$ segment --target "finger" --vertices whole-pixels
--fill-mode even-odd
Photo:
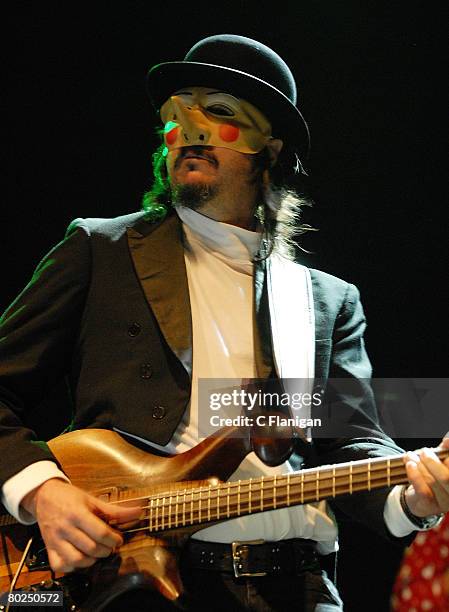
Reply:
[[[447,466],[442,462],[440,460],[432,449],[424,448],[421,454],[421,461],[428,471],[439,484],[445,489],[449,492],[449,470]]]
[[[57,547],[47,549],[50,565],[54,571],[68,573],[77,569],[90,567],[98,560],[96,559],[84,554],[75,547],[69,542],[62,540],[58,542]]]
[[[67,539],[73,546],[84,554],[92,558],[107,558],[112,552],[112,547],[109,547],[95,541],[85,533],[79,529],[73,528],[67,538]]]
[[[435,508],[435,512],[446,512],[449,508],[449,494],[448,479],[449,469],[442,463],[431,449],[422,449],[419,453],[419,463],[415,464],[421,476],[430,490],[436,504]],[[430,502],[430,498],[427,490],[420,487],[420,490]],[[416,484],[413,480],[412,484]]]
[[[422,456],[422,464],[427,470],[434,482],[428,482],[433,491],[439,507],[439,511],[446,512],[449,508],[449,467],[442,463],[431,449],[423,449]]]
[[[118,528],[121,533],[125,530],[137,525],[145,516],[145,512],[143,508],[138,506],[126,506],[119,503],[103,503],[101,507],[98,508],[99,514],[111,527]]]
[[[406,465],[407,475],[412,487],[413,495],[408,501],[408,504],[412,512],[418,516],[429,516],[439,512],[439,507],[433,491],[424,478],[415,462],[408,462]],[[414,500],[413,506],[410,506],[410,502]]]
[[[420,462],[420,457],[418,453],[418,451],[408,451],[405,455],[405,461],[412,461],[419,465]]]
[[[432,490],[426,481],[426,480],[419,469],[417,464],[413,461],[408,461],[406,464],[407,475],[417,494],[429,499],[433,499],[433,494]]]
[[[417,468],[429,487],[433,488],[440,488],[439,484],[437,480],[432,472],[429,468],[429,466],[423,459],[422,451],[420,451],[420,460],[418,464],[417,463]]]
[[[68,567],[65,563],[63,558],[59,555],[57,551],[48,547],[47,548],[47,553],[50,566],[54,572],[68,572],[73,571],[74,568],[70,567],[69,569],[65,569]]]
[[[124,522],[128,522],[132,520],[136,520],[141,517],[143,510],[141,506],[126,506],[121,504],[107,503],[97,500],[97,507],[108,521],[112,520],[118,524]]]
[[[115,549],[123,544],[123,537],[95,514],[95,508],[89,512],[84,512],[74,517],[73,521],[75,525],[97,543],[111,549]]]
[[[433,483],[434,479],[432,475],[429,471],[426,464],[423,460],[423,448],[418,451],[411,451],[407,453],[407,461],[410,461],[415,464],[417,468],[420,472],[428,484]]]

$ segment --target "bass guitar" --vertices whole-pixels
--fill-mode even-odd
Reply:
[[[138,576],[174,603],[182,597],[183,588],[177,569],[177,552],[189,537],[204,526],[236,517],[334,498],[338,496],[373,490],[407,482],[403,454],[307,469],[284,475],[227,482],[229,478],[244,458],[254,447],[247,436],[237,435],[236,428],[225,428],[187,452],[167,457],[154,455],[130,445],[118,434],[112,431],[91,429],[69,432],[47,443],[73,484],[90,493],[114,504],[140,505],[145,511],[145,518],[123,529],[124,543],[109,559],[98,561],[88,572],[96,590],[103,585]],[[2,546],[0,557],[0,593],[44,582],[50,580],[50,568],[29,554],[24,559],[24,551],[29,540],[24,527],[7,514],[0,518]],[[259,442],[259,453],[269,464],[272,453],[272,440]],[[280,455],[289,454],[289,440],[281,450]],[[441,460],[449,455],[449,450],[438,450]],[[83,609],[95,609],[87,605]]]

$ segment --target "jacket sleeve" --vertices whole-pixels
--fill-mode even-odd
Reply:
[[[35,433],[26,423],[37,405],[54,385],[70,371],[73,354],[90,278],[90,255],[89,232],[78,220],[69,226],[65,239],[50,251],[37,267],[29,283],[0,319],[0,487],[10,477],[36,461],[50,459],[58,463],[46,446],[37,442]],[[38,416],[42,422],[52,418],[52,414],[43,414]]]
[[[323,420],[329,432],[328,436],[318,438],[315,442],[318,464],[329,464],[399,454],[403,452],[382,430],[379,424],[375,402],[370,383],[372,369],[365,349],[363,337],[366,326],[365,318],[358,291],[354,285],[349,285],[335,324],[329,374],[324,397],[324,409]],[[383,518],[385,503],[390,490],[383,489],[339,497],[329,503],[339,519],[349,518],[362,523],[389,539],[406,543],[410,537],[398,539],[391,535],[386,526]]]

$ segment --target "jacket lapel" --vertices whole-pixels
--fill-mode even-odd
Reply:
[[[136,272],[147,300],[162,332],[169,346],[180,360],[190,375],[192,364],[192,330],[190,305],[187,276],[185,266],[181,224],[176,214],[173,214],[157,225],[142,221],[133,228],[128,228],[127,232],[129,248]]]

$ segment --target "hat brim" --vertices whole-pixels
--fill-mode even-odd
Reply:
[[[157,111],[172,94],[181,88],[188,86],[209,87],[223,90],[250,102],[266,115],[273,128],[273,136],[281,139],[292,148],[297,150],[302,160],[307,159],[310,147],[310,139],[308,127],[299,109],[280,91],[266,82],[247,73],[234,69],[216,65],[196,62],[178,61],[161,63],[151,68],[147,77],[147,85],[149,97]]]

